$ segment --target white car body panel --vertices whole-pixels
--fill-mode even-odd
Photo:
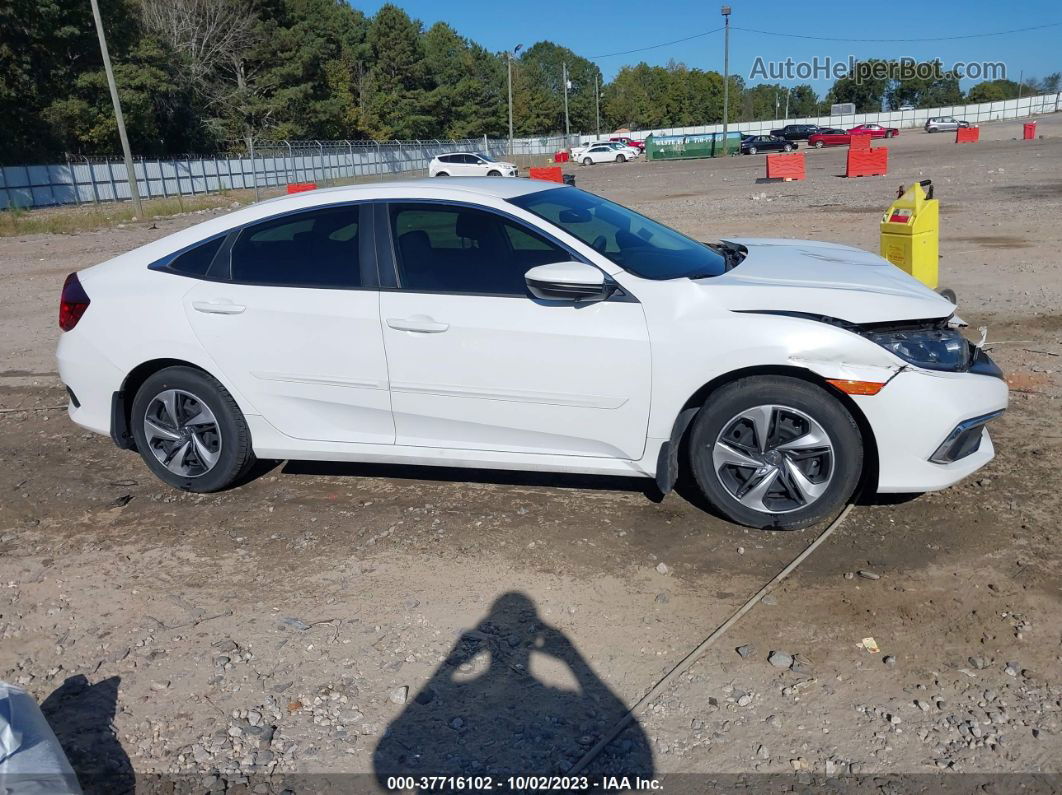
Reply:
[[[644,451],[650,396],[650,356],[648,334],[640,304],[606,301],[586,306],[553,304],[520,298],[429,294],[388,291],[380,294],[397,443],[410,445],[639,459]],[[449,326],[444,333],[422,333],[391,328],[395,319],[424,318]]]
[[[247,419],[258,457],[404,463],[652,476],[680,413],[694,394],[711,382],[751,368],[787,368],[817,377],[889,382],[876,396],[850,398],[875,437],[879,492],[943,489],[981,467],[994,454],[987,432],[979,452],[949,465],[930,463],[928,457],[959,422],[1007,407],[1006,382],[986,375],[927,371],[912,366],[859,334],[806,317],[772,314],[784,312],[831,317],[855,323],[948,317],[952,305],[874,254],[830,243],[733,238],[750,253],[738,267],[713,279],[653,281],[629,273],[567,233],[508,202],[508,198],[558,186],[533,181],[455,178],[318,190],[260,203],[205,222],[78,273],[92,303],[74,330],[61,335],[57,354],[60,374],[81,401],[67,410],[76,423],[99,433],[111,432],[111,399],[134,368],[160,358],[188,362],[212,374],[230,391]],[[494,209],[545,232],[615,280],[634,300],[564,305],[525,298],[395,291],[247,287],[147,270],[148,264],[209,236],[281,213],[341,202],[390,199],[461,202]],[[220,315],[196,310],[192,303],[225,300],[247,307],[242,313]],[[402,328],[402,321],[446,325],[442,334]]]
[[[347,442],[394,443],[395,433],[388,391],[388,373],[379,318],[379,292],[372,290],[326,289],[259,286],[187,279],[194,284],[183,298],[186,315],[196,337],[237,389],[284,434],[300,439]],[[209,307],[227,304],[246,308],[235,314],[214,314]]]

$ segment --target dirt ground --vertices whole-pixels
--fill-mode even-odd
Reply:
[[[792,533],[753,532],[718,520],[676,492],[657,502],[647,481],[402,467],[283,463],[236,490],[205,497],[171,491],[152,478],[137,457],[69,423],[53,358],[57,298],[64,275],[203,219],[195,215],[82,234],[0,239],[4,302],[0,332],[0,679],[24,685],[40,700],[87,791],[112,792],[155,786],[201,791],[360,790],[387,784],[387,775],[564,773],[662,676],[810,542],[821,528]],[[942,283],[954,289],[972,337],[981,325],[1012,386],[1011,408],[993,428],[998,457],[976,477],[944,492],[908,499],[864,499],[834,535],[610,744],[589,771],[655,777],[674,783],[760,787],[774,773],[789,785],[832,774],[875,785],[885,775],[939,774],[946,781],[974,781],[955,774],[1027,774],[998,780],[990,791],[1062,787],[1062,310],[1062,117],[1040,120],[1041,140],[1020,142],[1020,123],[985,125],[980,144],[956,146],[952,136],[907,131],[891,142],[888,177],[844,180],[844,149],[809,151],[806,182],[760,184],[762,157],[572,168],[580,184],[704,239],[743,235],[818,238],[877,250],[879,217],[900,184],[931,177],[942,205]],[[772,650],[797,656],[792,670],[771,665]]]

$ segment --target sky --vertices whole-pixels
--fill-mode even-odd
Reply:
[[[1062,5],[1056,0],[1015,0],[1009,3],[968,0],[964,2],[830,2],[816,6],[788,0],[731,1],[730,70],[752,84],[759,82],[810,83],[821,96],[832,84],[834,79],[768,79],[749,77],[759,58],[766,61],[848,61],[849,55],[861,59],[910,57],[921,61],[939,58],[947,68],[957,62],[1003,62],[1011,80],[1062,71]],[[594,60],[610,80],[623,65],[645,62],[665,66],[671,58],[692,67],[722,71],[723,33],[719,32],[635,53],[600,58],[594,57],[666,43],[721,27],[720,4],[691,0],[605,0],[596,3],[579,0],[393,0],[427,27],[437,21],[447,22],[461,34],[495,52],[548,39]],[[884,42],[827,41],[766,35],[747,30],[847,39],[923,39],[1007,31],[1059,22],[1055,27],[1002,35],[946,41]],[[350,0],[353,6],[371,16],[384,0]],[[966,90],[980,80],[964,79],[961,86]]]

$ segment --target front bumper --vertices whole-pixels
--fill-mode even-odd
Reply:
[[[957,428],[971,420],[1001,413],[1008,405],[1008,390],[1005,381],[1000,378],[972,373],[931,372],[911,369],[899,373],[876,396],[861,396],[853,398],[871,426],[878,448],[878,493],[922,492],[939,490],[955,484],[987,464],[994,456],[994,448],[988,432],[982,425],[979,439],[967,440],[963,456],[951,461],[944,460],[940,452]]]

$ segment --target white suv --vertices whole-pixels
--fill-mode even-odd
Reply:
[[[832,243],[734,238],[706,245],[594,194],[542,181],[458,179],[385,183],[313,191],[256,204],[186,229],[68,277],[61,296],[58,364],[73,421],[139,453],[153,473],[175,488],[208,493],[240,482],[256,458],[383,462],[653,477],[665,494],[687,468],[717,511],[748,526],[793,528],[825,519],[863,485],[875,492],[917,492],[945,488],[977,470],[994,456],[985,425],[1007,407],[1007,387],[997,366],[960,334],[951,303],[873,253]]]
[[[467,176],[500,176],[515,177],[519,175],[519,170],[517,166],[511,163],[491,160],[487,155],[476,153],[454,153],[435,156],[429,164],[429,176],[434,177]]]

